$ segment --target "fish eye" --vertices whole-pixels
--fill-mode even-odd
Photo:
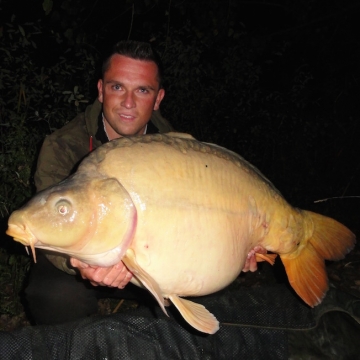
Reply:
[[[57,202],[55,206],[56,210],[59,214],[64,216],[70,212],[71,204],[67,201],[62,199]]]

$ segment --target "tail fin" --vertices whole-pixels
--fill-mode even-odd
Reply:
[[[301,241],[296,251],[290,254],[280,255],[283,263],[290,283],[296,292],[308,305],[312,307],[320,303],[328,290],[328,280],[325,265],[325,260],[339,260],[345,257],[346,254],[352,250],[356,242],[354,234],[346,227],[335,220],[325,216],[307,211],[303,211],[306,221],[312,221],[314,230],[310,238]]]

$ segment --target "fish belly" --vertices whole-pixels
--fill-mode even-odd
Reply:
[[[129,193],[137,209],[137,229],[131,247],[135,252],[138,264],[155,279],[164,293],[174,293],[185,296],[208,294],[220,290],[232,282],[237,277],[244,265],[248,253],[262,238],[253,236],[254,224],[259,221],[259,211],[254,195],[256,187],[262,187],[261,183],[257,184],[237,165],[230,161],[211,154],[191,150],[184,153],[164,143],[154,144],[148,150],[148,144],[140,143],[121,149],[121,157],[116,150],[110,151],[100,165],[99,171],[111,177],[116,177]]]
[[[191,213],[184,217],[181,211],[171,213],[162,210],[154,212],[151,217],[146,215],[146,219],[152,221],[152,217],[157,219],[161,216],[166,217],[171,216],[172,220],[167,224],[158,229],[141,225],[131,247],[134,249],[138,263],[159,285],[164,295],[175,293],[182,296],[198,296],[211,293],[220,290],[232,282],[238,275],[243,267],[249,248],[248,237],[238,234],[232,218],[214,214],[200,214]],[[211,224],[219,224],[226,225],[226,230],[221,226],[215,226]]]

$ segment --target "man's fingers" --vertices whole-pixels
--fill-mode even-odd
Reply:
[[[80,261],[80,260],[74,258],[70,258],[70,264],[74,267],[76,267],[80,269],[84,269],[89,267],[89,265]]]
[[[114,266],[104,279],[103,282],[108,286],[123,288],[128,282],[130,280],[127,277],[129,273],[126,267],[122,265],[119,268],[118,264]],[[131,275],[130,278],[131,280]]]
[[[113,287],[124,288],[131,279],[132,275],[125,266],[122,262],[110,267],[93,267],[87,264],[82,262],[77,259],[70,258],[71,265],[78,268],[83,279],[88,279],[93,286],[99,286],[97,285]]]

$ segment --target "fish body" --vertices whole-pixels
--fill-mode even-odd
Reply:
[[[23,244],[65,253],[93,265],[110,266],[122,260],[134,275],[132,282],[150,290],[166,314],[164,299],[170,299],[187,321],[198,330],[209,333],[215,333],[219,326],[216,318],[203,307],[182,297],[207,295],[228,286],[240,273],[250,252],[258,246],[281,256],[291,285],[302,299],[311,306],[318,305],[329,287],[323,259],[338,260],[351,250],[355,242],[355,235],[343,225],[332,219],[293,207],[287,203],[278,190],[253,166],[237,154],[213,144],[202,143],[185,134],[171,133],[116,139],[102,146],[89,155],[80,165],[76,173],[62,182],[39,193],[26,206],[10,215],[7,233]]]

